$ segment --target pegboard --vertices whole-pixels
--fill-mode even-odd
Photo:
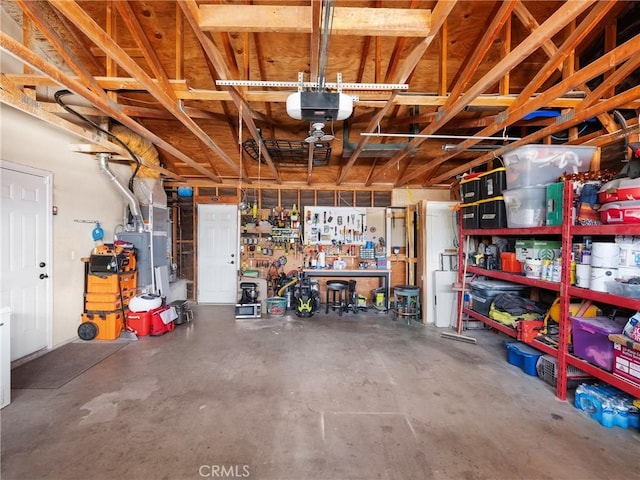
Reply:
[[[309,245],[319,244],[323,245],[340,244],[348,244],[363,245],[366,240],[367,222],[366,209],[354,207],[304,207],[304,244]]]

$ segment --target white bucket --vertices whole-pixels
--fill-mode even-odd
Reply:
[[[591,264],[576,264],[576,286],[587,289],[590,288],[591,274]]]
[[[526,277],[533,278],[541,278],[542,272],[542,259],[534,259],[526,258],[524,266],[524,272]]]
[[[612,281],[616,278],[617,274],[617,269],[613,268],[595,267],[592,264],[591,268],[590,289],[594,291],[603,292],[608,292],[606,286],[606,282]]]
[[[618,243],[608,242],[593,242],[591,253],[591,265],[595,267],[618,268],[620,249]]]
[[[640,267],[636,267],[622,266],[623,267],[618,267],[617,278],[624,281],[628,281],[631,278],[640,277]]]

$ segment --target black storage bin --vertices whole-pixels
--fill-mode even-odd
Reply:
[[[480,175],[480,199],[486,199],[496,197],[502,195],[502,191],[506,189],[506,168],[500,167],[487,172]]]
[[[460,183],[461,193],[461,197],[464,204],[468,204],[476,202],[480,199],[480,177],[476,175],[475,176],[461,180]]]
[[[480,227],[479,218],[479,206],[478,201],[470,204],[462,204],[462,225],[464,229],[477,229]]]
[[[488,229],[507,228],[506,209],[503,196],[501,196],[483,200],[478,202],[478,206],[479,228]]]

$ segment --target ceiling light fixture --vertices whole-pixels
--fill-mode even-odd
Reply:
[[[325,142],[329,141],[334,140],[335,136],[331,134],[327,134],[323,131],[324,125],[325,127],[324,123],[317,122],[319,123],[313,123],[310,130],[309,135],[304,141],[308,143]]]

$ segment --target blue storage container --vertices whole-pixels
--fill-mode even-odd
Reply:
[[[533,376],[537,376],[537,370],[536,365],[538,360],[543,354],[543,353],[521,342],[506,342],[507,352],[507,359],[510,364],[520,367],[526,374]]]

